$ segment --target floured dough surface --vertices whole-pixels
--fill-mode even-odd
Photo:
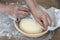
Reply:
[[[39,33],[43,31],[43,27],[39,24],[31,19],[22,19],[19,26],[20,26],[20,27],[24,32],[31,33]]]

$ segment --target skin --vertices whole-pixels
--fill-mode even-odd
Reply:
[[[51,25],[52,22],[50,16],[45,12],[39,9],[39,8],[35,0],[25,0],[32,13],[32,14],[35,19],[40,25],[44,27],[45,31],[47,29],[49,25]],[[14,5],[10,5],[0,4],[0,12],[1,12],[5,14],[15,16],[19,18],[23,18],[29,15],[28,12],[29,14],[29,9],[19,6]]]
[[[0,13],[3,13],[7,15],[15,16],[19,18],[23,18],[29,15],[29,9],[21,6],[12,5],[0,4]]]
[[[32,14],[35,19],[40,25],[44,27],[44,31],[45,30],[47,29],[49,25],[51,25],[52,22],[50,16],[45,12],[39,9],[39,8],[35,0],[25,0],[32,13]]]

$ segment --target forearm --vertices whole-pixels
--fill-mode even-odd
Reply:
[[[25,0],[27,4],[32,12],[37,10],[38,6],[36,2],[34,1],[36,0]]]
[[[3,14],[9,15],[7,14],[11,15],[10,11],[11,13],[11,7],[10,9],[9,5],[4,4],[0,4],[0,13],[5,13]]]

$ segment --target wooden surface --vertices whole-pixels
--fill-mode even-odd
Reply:
[[[56,30],[55,31],[53,38],[50,40],[60,40],[60,28]],[[0,38],[0,40],[18,40],[16,38],[12,37],[10,38],[12,39],[10,39],[7,37],[4,37]]]
[[[60,40],[60,28],[56,29],[58,30],[55,30],[54,36],[53,36],[52,40]]]
[[[60,0],[42,0],[44,1],[40,0],[37,0],[38,3],[46,8],[53,7],[51,6],[58,8],[60,8]]]
[[[53,6],[57,8],[60,8],[60,3],[59,5],[60,1],[60,0],[37,0],[39,4],[45,7],[45,8],[49,8],[49,7]],[[54,38],[53,36],[52,40],[60,40],[60,28],[56,30],[55,29]],[[14,38],[10,39],[6,38],[2,38],[2,39],[0,37],[0,40],[5,40],[5,39],[8,40],[17,40]],[[0,0],[1,3],[2,1],[5,2],[7,1],[5,0]],[[18,0],[15,1],[13,0],[13,2],[16,2]],[[10,0],[6,0],[8,1]],[[10,1],[11,3],[11,0]]]
[[[44,1],[40,0],[37,0],[37,3],[45,7],[46,8],[53,7],[51,6],[58,8],[60,8],[60,0],[42,0]],[[17,1],[21,3],[21,2],[25,0],[0,0],[1,3],[10,2],[15,2],[16,4]]]

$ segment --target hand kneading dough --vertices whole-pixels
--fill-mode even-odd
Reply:
[[[30,19],[22,19],[19,26],[20,26],[20,30],[21,28],[24,32],[31,33],[39,33],[43,31],[43,28],[40,26],[42,25],[40,25],[36,22]]]

